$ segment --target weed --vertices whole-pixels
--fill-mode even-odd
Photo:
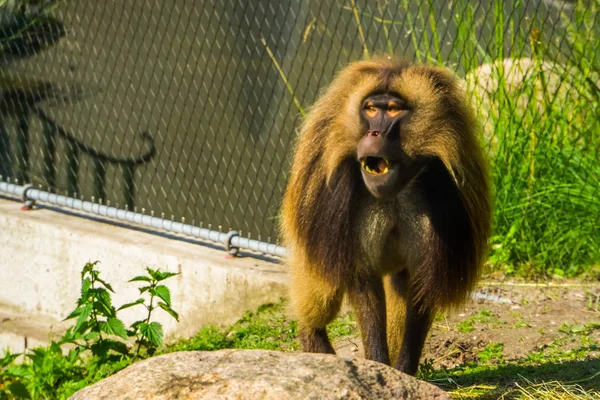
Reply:
[[[490,323],[494,323],[492,327],[496,327],[500,324],[505,322],[501,321],[488,310],[486,309],[481,309],[478,313],[472,316],[466,320],[461,322],[457,324],[457,329],[462,333],[468,333],[474,331],[476,323],[482,325]]]
[[[178,313],[171,308],[170,290],[165,286],[158,283],[176,275],[176,273],[164,272],[147,267],[148,276],[137,276],[130,280],[130,282],[145,282],[146,286],[139,288],[140,294],[148,293],[150,297],[147,304],[144,298],[140,298],[134,302],[126,304],[120,307],[119,310],[139,305],[144,306],[147,310],[147,315],[146,319],[134,322],[131,326],[131,330],[127,332],[128,336],[136,338],[135,342],[137,345],[136,356],[139,356],[141,348],[144,347],[148,355],[152,355],[162,343],[163,339],[163,332],[162,325],[155,321],[151,322],[151,316],[154,309],[159,308],[163,310],[176,320],[179,320]],[[157,297],[159,299],[155,306],[154,302]]]
[[[352,312],[346,314],[335,319],[327,328],[330,339],[333,340],[344,337],[352,336],[358,334],[357,327],[354,315]]]
[[[153,354],[164,338],[161,323],[151,321],[152,311],[157,308],[161,308],[177,320],[179,315],[171,308],[170,292],[167,287],[158,283],[177,274],[146,268],[148,276],[137,276],[130,281],[144,281],[146,286],[139,288],[141,294],[149,293],[149,301],[142,298],[117,308],[113,306],[110,293],[114,293],[112,286],[100,277],[100,272],[95,268],[98,262],[85,264],[81,274],[81,292],[74,311],[69,314],[65,320],[76,319],[74,325],[68,328],[58,342],[54,341],[47,347],[38,347],[24,354],[25,361],[19,365],[14,363],[19,355],[8,352],[0,359],[0,399],[25,398],[66,398],[79,389],[123,369],[137,358]],[[146,307],[148,314],[144,320],[134,322],[128,330],[118,316],[118,310],[140,305]],[[132,353],[128,338],[134,338],[137,349]],[[155,306],[155,298],[161,299]]]
[[[587,292],[587,307],[591,310],[593,311],[600,312],[600,292],[598,293]]]
[[[457,329],[462,333],[469,333],[475,330],[475,328],[472,321],[469,319],[468,319],[457,324]]]
[[[504,363],[503,351],[504,347],[504,343],[497,343],[493,342],[488,344],[485,348],[478,353],[478,357],[481,362],[490,364],[493,363]]]
[[[297,335],[297,325],[295,321],[289,319],[284,312],[287,303],[283,300],[278,303],[263,305],[255,312],[247,312],[243,317],[230,327],[218,327],[213,325],[204,327],[194,337],[166,347],[165,352],[188,350],[217,350],[226,348],[245,349],[263,349],[288,351],[297,350],[298,346],[295,339]]]
[[[532,326],[524,320],[518,320],[514,325],[515,328],[528,327]]]

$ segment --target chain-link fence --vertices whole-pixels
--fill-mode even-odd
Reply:
[[[244,236],[276,243],[278,207],[285,187],[294,135],[308,105],[346,62],[389,52],[410,61],[444,64],[462,76],[480,114],[493,167],[496,192],[496,218],[490,265],[504,268],[573,275],[600,261],[599,141],[600,120],[600,1],[525,0],[521,1],[291,0],[203,0],[144,0],[78,2],[69,0],[4,0],[0,2],[1,77],[0,86],[0,173],[5,181],[34,184],[50,191],[221,231],[238,230]]]

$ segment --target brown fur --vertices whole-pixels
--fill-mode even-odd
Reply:
[[[487,167],[477,138],[478,126],[454,76],[444,69],[426,66],[410,66],[386,59],[354,63],[342,70],[307,115],[298,140],[290,178],[283,202],[281,225],[284,241],[290,251],[292,301],[298,316],[305,351],[322,351],[331,347],[323,330],[338,312],[344,292],[348,293],[363,335],[367,357],[388,363],[388,346],[393,365],[410,373],[415,373],[423,342],[435,311],[461,304],[473,288],[485,256],[490,230],[491,210]],[[411,115],[401,139],[403,151],[410,157],[428,157],[427,167],[393,199],[381,200],[370,195],[363,182],[356,156],[357,145],[363,134],[359,119],[360,104],[369,94],[389,91],[406,100],[411,110]],[[387,343],[378,343],[380,333],[387,331]]]

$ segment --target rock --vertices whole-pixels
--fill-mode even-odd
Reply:
[[[362,359],[348,360],[333,355],[252,350],[221,350],[214,352],[181,352],[162,355],[136,363],[114,375],[79,391],[72,396],[71,400],[106,399],[262,399],[268,400],[306,399],[450,399],[447,393],[432,385],[414,378],[382,364]]]

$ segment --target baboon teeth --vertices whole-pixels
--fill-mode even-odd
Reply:
[[[389,172],[389,162],[387,159],[376,157],[366,157],[361,160],[361,164],[364,170],[368,173],[374,175],[380,175],[385,174]]]

